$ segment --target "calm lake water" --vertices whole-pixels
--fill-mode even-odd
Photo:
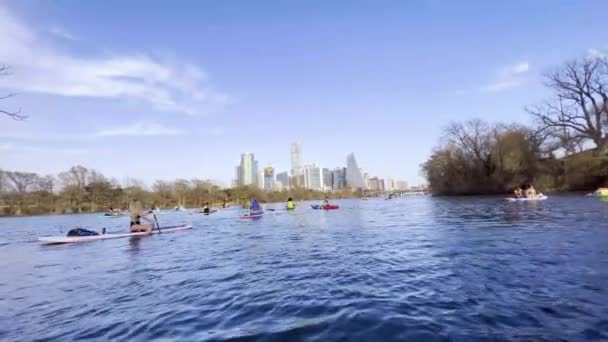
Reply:
[[[493,197],[461,198],[408,197],[391,200],[342,200],[340,211],[313,211],[303,202],[295,212],[275,211],[253,221],[239,220],[240,210],[224,210],[208,217],[177,212],[160,215],[161,225],[193,224],[194,230],[169,234],[67,245],[43,246],[34,241],[37,236],[65,234],[72,226],[125,232],[128,218],[106,219],[93,214],[0,219],[0,341],[96,339],[124,341],[161,339],[165,341],[225,340],[310,341],[354,340],[360,341],[513,339],[522,340],[608,340],[608,202],[580,196],[551,196],[546,202],[512,203]]]

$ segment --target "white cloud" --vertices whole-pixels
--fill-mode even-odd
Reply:
[[[599,58],[603,58],[608,56],[608,54],[606,50],[604,49],[597,49],[593,48],[588,50],[588,54],[590,57]]]
[[[522,81],[516,80],[506,80],[504,81],[500,81],[493,83],[487,85],[481,88],[481,91],[494,93],[506,91],[517,87],[522,85],[523,83]]]
[[[129,136],[162,136],[179,135],[184,133],[183,131],[171,128],[169,128],[159,124],[151,123],[140,122],[108,129],[101,130],[93,134],[98,137]]]
[[[65,40],[74,41],[78,41],[78,38],[70,32],[63,28],[59,26],[52,26],[49,30],[50,33],[57,37]]]
[[[31,92],[65,96],[75,96],[133,100],[150,105],[159,110],[189,114],[197,114],[210,111],[229,102],[232,98],[226,94],[216,92],[209,86],[206,74],[198,66],[180,61],[172,62],[161,62],[144,54],[118,55],[91,57],[78,56],[51,45],[49,41],[42,38],[32,29],[12,15],[7,9],[0,7],[0,62],[11,66],[13,75],[5,86],[19,92]]]
[[[506,76],[511,76],[525,73],[529,71],[530,70],[530,66],[528,62],[527,61],[523,61],[518,63],[502,68],[502,74]]]

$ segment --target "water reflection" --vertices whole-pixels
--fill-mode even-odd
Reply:
[[[417,197],[367,201],[347,200],[340,202],[341,210],[325,211],[309,209],[308,203],[300,203],[296,211],[269,211],[261,220],[239,220],[240,210],[224,210],[209,216],[171,213],[160,216],[162,226],[192,222],[194,231],[44,248],[36,243],[22,243],[39,235],[57,235],[57,227],[87,226],[99,231],[104,226],[117,225],[111,231],[124,231],[124,222],[110,222],[91,215],[80,215],[0,220],[0,240],[9,243],[0,247],[0,298],[6,309],[0,311],[0,334],[3,340],[72,340],[82,338],[102,340],[142,340],[161,339],[198,340],[239,338],[277,340],[427,340],[435,338],[469,340],[492,337],[498,340],[538,339],[605,340],[608,294],[608,265],[605,261],[608,250],[608,212],[605,201],[573,196],[551,196],[547,201],[532,203],[509,203],[498,197],[439,198]]]

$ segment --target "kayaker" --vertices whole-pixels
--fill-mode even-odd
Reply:
[[[533,186],[529,184],[527,187],[527,189],[525,191],[525,197],[528,198],[535,198],[537,197],[537,193]]]
[[[253,198],[251,202],[250,209],[253,212],[257,212],[261,210],[261,209],[258,202],[257,203],[257,199]]]
[[[593,195],[598,196],[608,196],[608,187],[599,187],[594,193],[593,191]]]
[[[136,201],[130,204],[130,210],[131,216],[130,227],[130,231],[134,233],[135,232],[143,232],[150,233],[153,228],[153,221],[146,216],[151,215],[151,211],[142,211],[142,206],[140,202]],[[142,219],[150,223],[142,223]]]
[[[209,202],[205,203],[205,205],[203,209],[203,213],[205,214],[209,214],[210,212],[209,203],[207,203]]]
[[[514,193],[515,197],[520,198],[524,197],[523,196],[523,192],[521,188],[521,187],[517,186],[519,187],[515,188]]]
[[[113,216],[114,214],[114,209],[111,207],[110,207],[106,210],[105,215],[106,216]]]
[[[293,201],[291,197],[289,199],[288,197],[287,206],[287,210],[291,210],[295,209],[295,203],[294,205]]]
[[[330,205],[328,200],[327,197],[326,197],[324,201],[322,203],[321,208],[325,208],[325,207]]]

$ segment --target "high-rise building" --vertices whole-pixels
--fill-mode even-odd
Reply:
[[[332,189],[335,191],[344,189],[346,186],[346,169],[341,167],[337,167],[339,168],[335,168],[332,172]]]
[[[301,175],[302,167],[302,151],[301,144],[299,143],[292,143],[291,146],[291,175],[293,176],[297,176]]]
[[[265,167],[263,173],[263,181],[264,179],[263,189],[270,192],[275,190],[275,181],[274,168],[272,167]]]
[[[386,190],[385,186],[385,182],[384,179],[379,179],[378,182],[378,190],[380,191],[384,191]]]
[[[377,191],[381,191],[380,179],[377,177],[374,177],[370,178],[370,189],[368,190]]]
[[[397,190],[396,183],[393,179],[389,178],[387,179],[386,179],[384,183],[385,189],[385,191],[392,191]]]
[[[263,171],[259,171],[257,175],[258,175],[257,178],[258,183],[257,184],[258,188],[263,189],[265,188],[265,184],[264,171],[262,170]]]
[[[333,185],[333,175],[332,171],[327,168],[323,168],[322,170],[323,182],[323,190],[331,190]]]
[[[233,184],[234,187],[239,186],[242,184],[241,173],[240,169],[241,170],[240,166],[236,166],[235,169],[235,176]]]
[[[258,163],[252,153],[243,153],[241,156],[241,161],[240,166],[236,167],[237,173],[237,182],[239,186],[248,185],[258,186]]]
[[[370,178],[368,173],[363,173],[363,177],[365,186],[366,189],[370,189]]]
[[[346,183],[349,188],[358,189],[366,189],[364,181],[357,163],[354,154],[350,153],[347,157],[346,179]]]
[[[408,183],[405,181],[397,181],[397,186],[398,190],[404,191],[408,190]]]
[[[304,183],[304,187],[308,189],[320,191],[323,190],[323,182],[321,168],[314,163],[309,165],[305,165],[303,169]]]
[[[288,172],[282,172],[276,175],[276,180],[277,182],[281,182],[282,186],[283,187],[288,188],[290,185]]]

